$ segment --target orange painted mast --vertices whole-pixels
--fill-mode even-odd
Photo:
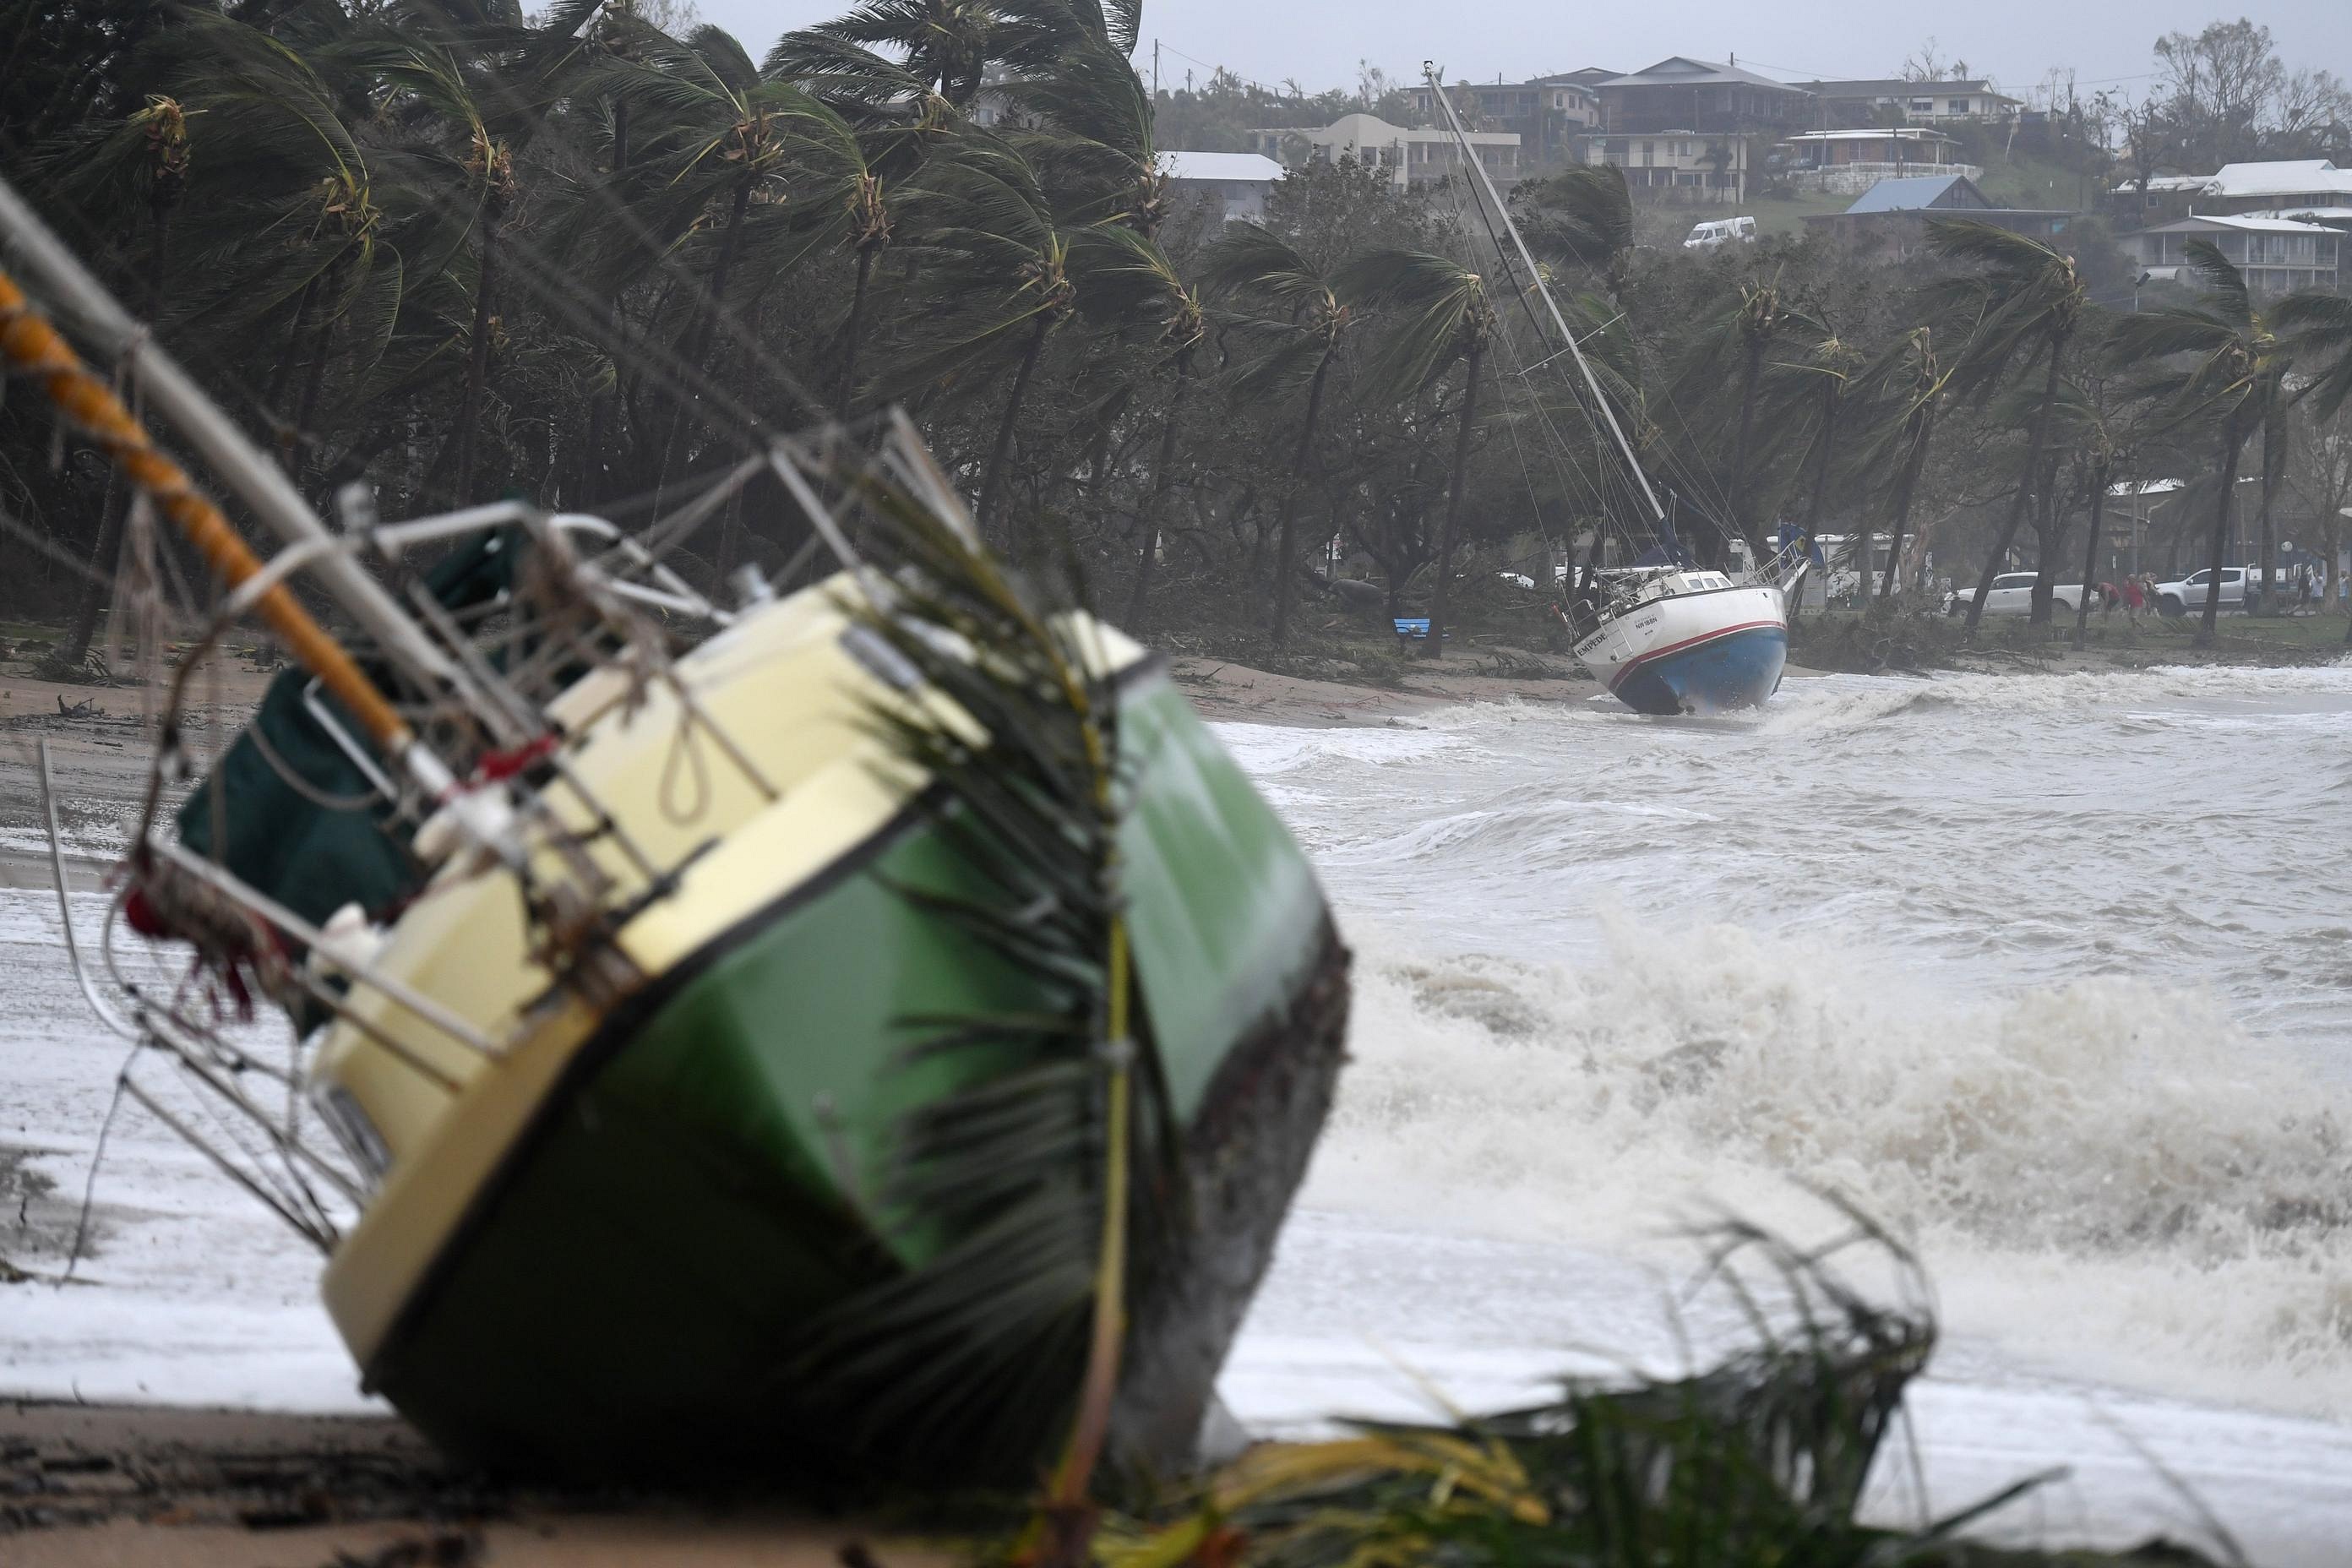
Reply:
[[[0,270],[0,357],[10,370],[37,380],[58,412],[99,445],[148,500],[177,526],[215,574],[233,591],[242,589],[268,571],[215,505],[178,464],[163,454],[108,384],[87,367],[59,332],[40,316],[11,277]],[[253,607],[303,667],[352,715],[387,757],[403,758],[415,743],[411,728],[347,652],[302,606],[281,582],[263,590]]]

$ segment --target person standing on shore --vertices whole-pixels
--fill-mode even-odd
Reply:
[[[2144,578],[2138,574],[2126,575],[2123,583],[2122,591],[2129,625],[2136,630],[2138,614],[2147,603]]]

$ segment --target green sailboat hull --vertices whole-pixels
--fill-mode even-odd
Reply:
[[[876,1214],[875,1184],[901,1117],[955,1086],[952,1063],[908,1059],[930,1016],[1021,1007],[1029,982],[908,892],[970,892],[972,872],[920,804],[664,974],[603,1023],[448,1237],[364,1368],[368,1383],[450,1453],[509,1468],[579,1476],[822,1468],[846,1461],[812,1360],[829,1314],[890,1271],[918,1266],[936,1242]],[[1115,1441],[1129,1460],[1166,1465],[1183,1458],[1328,1108],[1345,1028],[1346,956],[1301,850],[1164,677],[1130,682],[1121,710],[1135,804],[1123,840],[1138,979],[1185,1142],[1188,1216],[1170,1263],[1133,1310]],[[1051,1456],[1003,1451],[950,1460],[944,1479],[1025,1481]]]

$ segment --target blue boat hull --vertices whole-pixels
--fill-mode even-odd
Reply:
[[[1619,699],[1638,711],[1651,715],[1707,714],[1761,705],[1777,689],[1788,657],[1786,627],[1751,626],[1635,661],[1619,672],[1611,689]]]

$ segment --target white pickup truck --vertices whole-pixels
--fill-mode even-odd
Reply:
[[[2203,568],[2181,581],[2162,583],[2156,587],[2156,605],[2165,616],[2178,616],[2204,610],[2212,571]],[[2261,574],[2259,566],[2222,567],[2218,601],[2221,609],[2231,611],[2244,609],[2248,586]],[[2290,574],[2282,568],[2273,571],[2272,594],[2274,605],[2279,595],[2294,592]]]
[[[1997,574],[1986,595],[1985,616],[2025,616],[2031,612],[2032,593],[2037,573],[2026,572]],[[2053,584],[2053,614],[2074,615],[2080,605],[2085,589],[2082,584]],[[1959,591],[1953,595],[1947,608],[1953,614],[1965,614],[1974,596],[1972,591]]]

